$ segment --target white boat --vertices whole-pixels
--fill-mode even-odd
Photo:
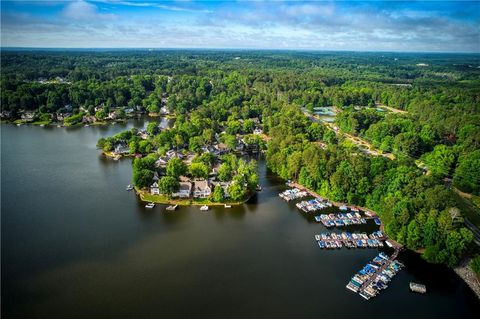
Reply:
[[[231,208],[231,205],[225,204],[224,203],[224,207],[227,208]]]
[[[89,125],[87,124],[83,127],[89,127]]]
[[[134,189],[135,188],[131,185],[129,185],[126,187],[126,191],[130,191]]]
[[[170,211],[174,211],[177,207],[179,205],[171,205],[167,207],[166,206],[166,210]]]
[[[210,208],[206,205],[204,205],[200,207],[200,210],[203,211],[208,211],[209,209]]]
[[[147,204],[146,203],[145,208],[151,209],[155,207],[155,203],[152,202]]]

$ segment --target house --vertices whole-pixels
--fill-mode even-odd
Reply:
[[[245,145],[242,140],[243,139],[237,139],[237,144],[235,148],[236,151],[238,152],[242,152],[244,150],[245,146]]]
[[[190,165],[192,164],[194,157],[195,159],[195,154],[188,154],[183,160],[183,161],[186,165]]]
[[[178,157],[176,158],[183,159],[184,157],[184,155],[172,149],[168,151],[167,151],[166,156],[169,160],[170,159],[174,157]]]
[[[25,121],[33,121],[35,119],[36,115],[36,113],[34,112],[27,112],[29,111],[26,112],[21,115],[21,119]]]
[[[255,128],[253,132],[253,134],[258,135],[262,134],[263,132],[263,130],[259,128]]]
[[[192,190],[192,183],[188,181],[181,181],[179,184],[179,189],[177,192],[173,193],[172,192],[172,197],[189,198]]]
[[[228,151],[228,149],[226,145],[222,143],[221,143],[214,145],[214,146],[218,154],[219,155],[226,154]]]
[[[148,139],[148,135],[147,131],[139,131],[137,134],[138,136],[144,140]]]
[[[94,123],[96,120],[95,116],[92,116],[84,115],[82,119],[82,123]]]
[[[150,193],[153,195],[158,195],[160,194],[159,187],[157,182],[155,182],[151,185],[150,189]]]
[[[168,163],[168,160],[164,158],[160,157],[155,163],[156,167],[166,167],[167,163]]]
[[[54,115],[56,115],[56,120],[59,122],[64,121],[64,119],[72,115],[70,114],[72,113],[60,113],[58,112]]]
[[[213,190],[216,186],[221,186],[224,192],[224,198],[230,198],[230,196],[228,192],[228,189],[231,184],[231,182],[212,182],[212,186]]]
[[[12,112],[10,111],[6,111],[4,110],[0,112],[0,118],[11,118],[12,116]]]
[[[127,108],[123,111],[125,111],[125,114],[130,114],[134,112],[134,109],[132,108]]]
[[[216,177],[218,173],[218,170],[220,166],[220,163],[215,163],[215,165],[213,165],[211,172],[210,171],[209,176],[211,176]]]
[[[114,151],[114,153],[119,154],[125,154],[129,153],[130,150],[128,146],[124,143],[119,143],[121,144],[116,145]]]
[[[211,186],[210,188],[209,181],[207,180],[198,180],[194,182],[194,186],[193,195],[195,198],[206,198],[210,196],[212,191]]]

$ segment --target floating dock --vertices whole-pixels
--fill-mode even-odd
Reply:
[[[389,258],[385,253],[380,253],[369,263],[361,270],[351,278],[350,282],[346,286],[347,289],[357,293],[362,297],[367,300],[379,294],[381,290],[387,289],[389,283],[392,279],[404,266],[404,265],[397,260],[398,250],[396,250]]]
[[[279,194],[279,198],[280,197],[288,202],[289,201],[305,197],[309,195],[308,192],[304,191],[301,191],[301,190],[297,188],[292,188],[294,189],[289,189]]]
[[[369,235],[365,233],[351,233],[347,232],[339,233],[322,233],[318,235],[315,235],[315,238],[318,243],[319,247],[323,249],[332,249],[345,247],[350,248],[373,248],[384,247],[383,241],[386,239],[386,235],[381,231],[376,231]]]
[[[426,293],[426,286],[424,285],[412,282],[410,282],[409,285],[411,291],[413,292],[422,293],[422,294]]]
[[[345,226],[354,225],[366,224],[368,219],[372,219],[372,217],[367,216],[363,216],[358,212],[354,212],[350,213],[326,214],[315,216],[315,220],[322,223],[326,227],[341,227]]]

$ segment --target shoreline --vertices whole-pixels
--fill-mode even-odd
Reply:
[[[457,267],[451,268],[465,283],[474,293],[480,300],[480,279],[471,268],[469,265],[471,258],[464,258],[461,262]],[[343,205],[352,206],[360,209],[364,211],[368,211],[374,213],[377,217],[378,215],[376,212],[370,209],[363,207],[355,205],[348,205],[344,203],[336,202],[326,198],[309,189],[302,185],[295,182],[291,182],[287,184],[290,187],[295,187],[299,189],[308,192],[312,196],[321,198],[329,200],[335,206],[339,206]],[[381,222],[380,228],[387,236],[387,240],[394,245],[393,249],[398,250],[406,249],[412,251],[421,255],[423,249],[411,250],[390,238],[387,235],[384,230],[384,224],[385,223]]]
[[[458,276],[466,283],[475,294],[480,301],[480,279],[471,268],[469,264],[471,260],[471,258],[466,258],[461,261],[461,264],[454,268],[453,269]]]
[[[244,201],[234,201],[214,202],[207,198],[197,199],[189,197],[184,199],[182,198],[169,198],[165,196],[161,195],[152,195],[146,191],[140,190],[135,187],[135,192],[137,196],[139,196],[140,200],[144,202],[153,202],[157,204],[166,205],[191,206],[201,206],[205,205],[210,206],[223,206],[225,205],[238,206],[242,205],[248,201],[253,195],[251,193]]]

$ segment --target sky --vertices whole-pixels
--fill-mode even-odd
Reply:
[[[49,1],[1,0],[1,47],[79,48],[214,48],[376,51],[454,52],[480,52],[480,1],[299,1],[187,1],[121,0],[79,0]]]

